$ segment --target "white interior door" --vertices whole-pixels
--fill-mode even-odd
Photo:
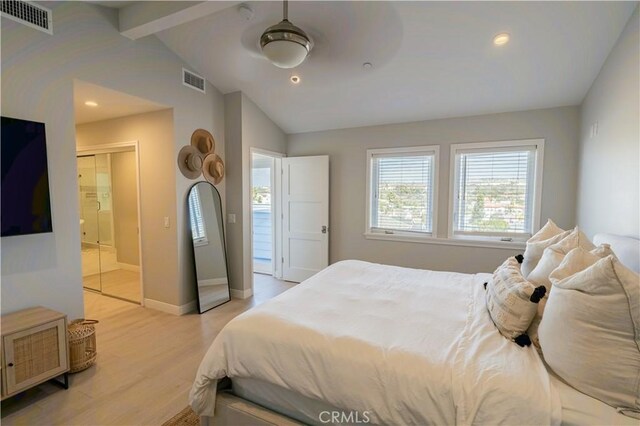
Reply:
[[[282,229],[283,251],[283,279],[296,282],[301,282],[328,266],[329,218],[329,156],[310,156],[308,157],[290,157],[282,159],[282,187],[283,225]]]

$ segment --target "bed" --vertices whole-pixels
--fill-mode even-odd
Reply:
[[[635,420],[617,413],[615,409],[575,390],[550,373],[534,347],[520,347],[499,334],[486,310],[483,284],[491,278],[490,274],[466,274],[410,269],[351,260],[336,263],[298,286],[232,320],[213,342],[201,364],[190,395],[190,404],[204,423],[210,422],[222,409],[215,403],[219,386],[231,379],[231,389],[224,391],[224,396],[246,401],[251,409],[274,413],[280,420],[263,423],[283,423],[285,419],[310,424],[340,423],[409,424],[638,424]]]

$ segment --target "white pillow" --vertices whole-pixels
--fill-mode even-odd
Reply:
[[[531,322],[536,312],[537,304],[544,294],[544,287],[537,289],[521,275],[519,264],[514,257],[509,257],[494,273],[493,278],[486,286],[486,303],[490,316],[501,334],[522,346],[531,344],[525,333]]]
[[[529,281],[536,286],[544,285],[547,290],[544,298],[539,302],[536,313],[527,333],[535,347],[540,349],[538,333],[538,329],[543,317],[544,311],[549,295],[552,290],[551,283],[554,277],[558,280],[581,271],[587,268],[602,258],[608,255],[613,255],[609,245],[604,244],[588,252],[583,247],[579,246],[571,250],[566,256],[562,253],[568,245],[560,246],[561,242],[546,249],[538,265],[530,275]],[[550,268],[551,272],[547,275]]]
[[[539,337],[546,362],[565,382],[582,392],[628,413],[640,413],[640,276],[622,265],[614,256],[607,256],[586,269],[572,275],[570,270],[564,271],[561,267],[552,274],[553,289],[546,305],[544,318],[539,327]],[[568,261],[565,267],[572,268]]]
[[[565,231],[560,228],[550,219],[548,219],[547,223],[535,234],[527,241],[523,261],[521,267],[522,273],[525,278],[527,278],[530,272],[535,268],[543,253],[544,249],[556,243],[566,236],[569,235],[570,231]]]
[[[591,242],[585,234],[577,227],[566,236],[566,237],[544,249],[542,256],[536,266],[527,276],[527,280],[538,286],[543,284],[547,290],[547,294],[551,287],[551,283],[549,276],[560,264],[568,253],[577,247],[581,247],[588,251],[596,248]],[[601,253],[605,253],[604,248]]]

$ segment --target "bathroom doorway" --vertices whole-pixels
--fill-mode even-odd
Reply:
[[[78,151],[77,157],[82,267],[83,285],[86,289],[141,304],[142,295],[140,259],[138,165],[137,143],[133,142],[96,150]]]

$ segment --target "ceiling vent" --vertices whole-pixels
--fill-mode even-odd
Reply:
[[[205,87],[205,79],[202,77],[183,68],[183,84],[191,88],[206,94]]]
[[[2,0],[0,3],[1,10],[0,8],[1,15],[7,18],[47,33],[49,34],[53,34],[52,27],[52,14],[51,10],[34,3],[17,0]]]

